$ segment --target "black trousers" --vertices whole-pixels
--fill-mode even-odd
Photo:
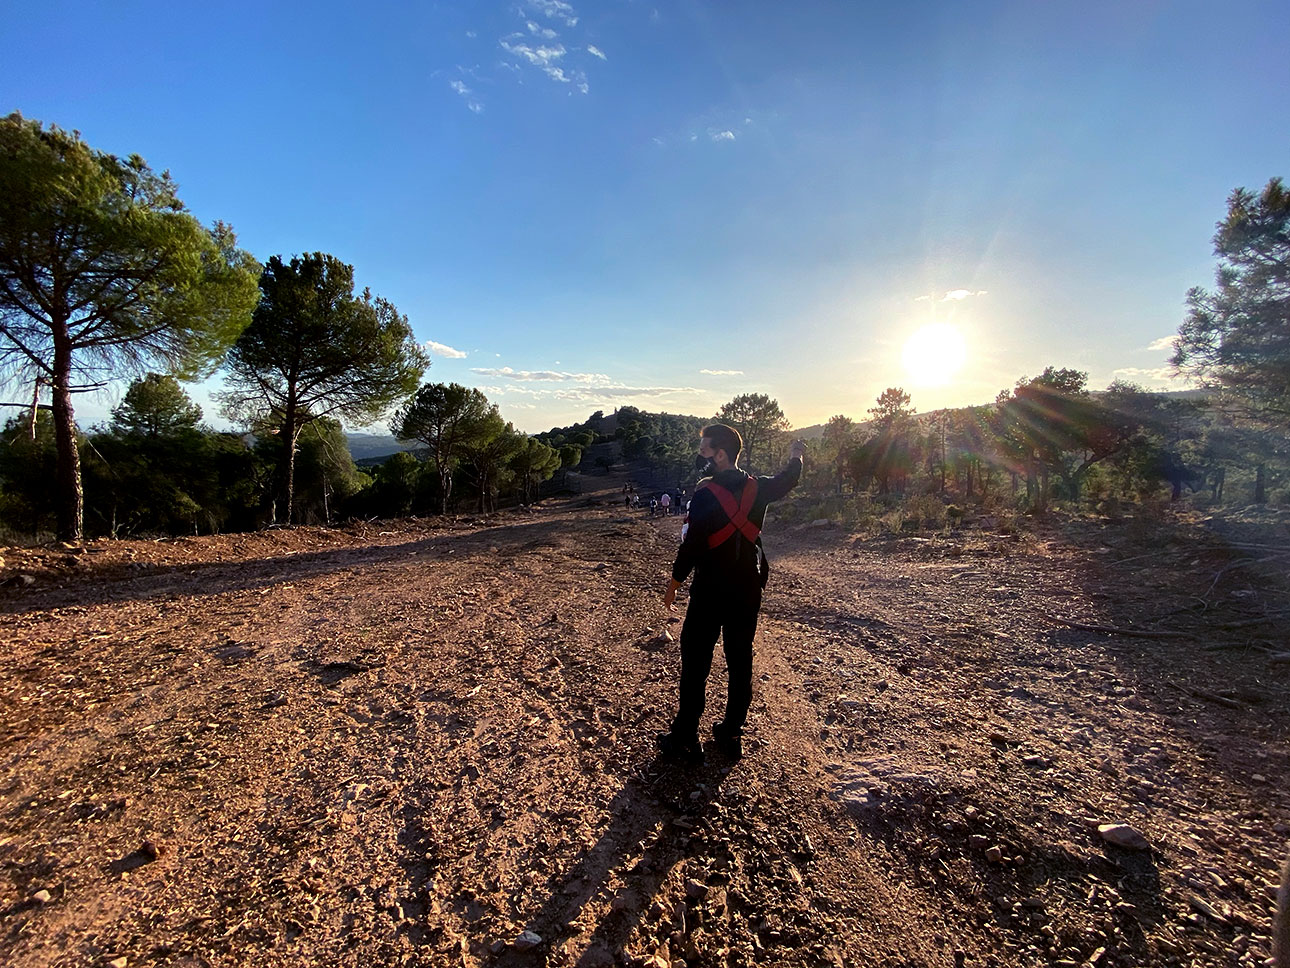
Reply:
[[[696,737],[706,701],[706,686],[718,637],[722,637],[728,674],[727,695],[724,723],[732,734],[739,735],[745,723],[752,696],[752,671],[753,645],[761,599],[760,581],[755,578],[744,584],[732,587],[693,587],[680,638],[682,666],[679,694],[679,707],[670,731],[680,738]]]

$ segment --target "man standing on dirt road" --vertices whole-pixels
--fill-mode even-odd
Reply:
[[[659,735],[659,744],[664,755],[698,763],[704,758],[697,731],[705,706],[706,685],[717,638],[722,635],[728,675],[727,703],[724,718],[712,726],[718,748],[733,760],[742,757],[742,734],[752,694],[752,651],[761,596],[769,571],[759,537],[768,504],[784,497],[800,480],[806,446],[803,440],[793,441],[787,466],[775,477],[752,477],[736,466],[743,442],[735,428],[716,423],[703,429],[696,464],[701,478],[690,504],[688,529],[676,557],[663,602],[672,610],[677,591],[693,569],[694,579],[680,639],[682,663],[678,711],[668,732]]]

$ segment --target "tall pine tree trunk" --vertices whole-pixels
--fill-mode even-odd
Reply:
[[[285,412],[281,432],[284,455],[285,525],[290,526],[294,523],[294,462],[297,431],[297,418],[295,402],[294,385],[289,383],[288,390],[288,402]]]
[[[55,325],[54,375],[52,382],[52,400],[56,447],[57,539],[66,542],[79,542],[83,533],[83,496],[73,408],[70,391],[72,352],[65,326]]]

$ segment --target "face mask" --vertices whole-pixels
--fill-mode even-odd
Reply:
[[[697,454],[695,458],[695,468],[701,477],[709,476],[714,472],[713,459],[705,456],[701,454]]]

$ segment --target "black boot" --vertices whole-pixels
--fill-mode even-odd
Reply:
[[[741,732],[728,729],[723,721],[716,721],[712,728],[713,735],[719,750],[732,760],[740,760],[743,754]]]
[[[692,764],[702,764],[704,760],[704,754],[696,736],[680,737],[672,732],[658,734],[658,745],[663,756],[669,758]]]

